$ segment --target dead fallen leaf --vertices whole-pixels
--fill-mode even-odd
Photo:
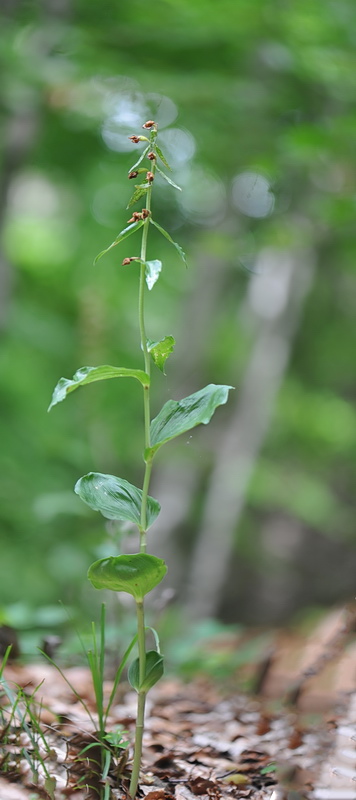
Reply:
[[[193,794],[198,796],[204,794],[209,794],[209,789],[213,790],[216,788],[216,784],[212,781],[208,779],[199,776],[188,781],[188,786],[193,793]]]

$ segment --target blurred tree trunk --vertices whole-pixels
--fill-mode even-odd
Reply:
[[[216,456],[214,469],[211,475],[196,546],[191,562],[191,567],[186,594],[189,616],[206,617],[216,615],[223,590],[234,545],[235,534],[244,506],[248,483],[269,426],[277,394],[287,368],[293,342],[298,326],[304,301],[312,283],[314,271],[314,254],[309,251],[283,251],[275,249],[261,251],[257,265],[258,274],[250,281],[247,313],[258,318],[259,326],[249,363],[240,386],[230,400],[231,417],[225,428]]]

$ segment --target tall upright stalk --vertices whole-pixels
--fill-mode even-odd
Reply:
[[[154,180],[155,164],[152,164],[152,178],[146,197],[146,209],[148,213],[143,225],[142,234],[140,259],[139,302],[139,323],[141,346],[143,354],[145,372],[150,378],[151,372],[151,359],[148,349],[145,325],[145,301],[147,245],[149,225],[149,219],[151,211],[152,181]],[[142,755],[142,746],[144,726],[144,719],[147,691],[141,689],[138,694],[133,767],[129,790],[130,797],[134,798],[136,794]],[[139,532],[140,532],[140,552],[146,552],[147,508],[147,500],[152,467],[152,456],[145,456],[145,468],[143,484]],[[137,628],[138,638],[139,680],[141,686],[144,682],[146,667],[145,623],[144,608],[144,600],[140,601],[136,600]],[[148,454],[151,446],[150,433],[150,383],[143,387],[144,435],[144,452]],[[151,137],[155,135],[153,130]]]
[[[133,213],[126,226],[109,246],[98,254],[95,261],[142,228],[140,256],[125,257],[122,263],[123,267],[137,261],[140,265],[138,307],[140,339],[144,369],[111,366],[81,367],[70,380],[61,377],[54,391],[50,408],[66,398],[67,394],[83,385],[109,378],[133,378],[141,384],[143,391],[144,441],[144,459],[145,465],[142,490],[124,479],[111,475],[91,472],[76,481],[75,491],[92,509],[99,511],[108,519],[130,521],[138,527],[140,540],[139,552],[106,557],[94,562],[88,570],[88,577],[95,589],[109,589],[116,592],[125,592],[133,596],[136,604],[137,632],[124,657],[124,664],[137,640],[138,656],[129,666],[128,679],[138,696],[134,756],[129,792],[132,799],[136,796],[141,762],[146,694],[163,675],[163,657],[160,651],[158,636],[154,630],[156,650],[146,650],[146,633],[144,607],[144,597],[164,579],[167,569],[163,560],[146,552],[146,534],[160,512],[160,503],[148,494],[153,460],[162,446],[179,435],[185,433],[201,423],[208,424],[217,406],[226,402],[230,386],[211,384],[179,401],[168,400],[155,418],[151,420],[150,405],[151,362],[164,373],[166,360],[172,352],[175,342],[173,336],[167,335],[156,343],[147,340],[145,324],[145,300],[146,284],[150,291],[158,280],[162,267],[161,260],[147,260],[148,232],[151,224],[172,244],[185,264],[185,255],[182,249],[152,216],[151,205],[152,186],[157,171],[163,179],[176,189],[181,189],[157,164],[157,159],[169,170],[169,165],[157,142],[157,125],[151,119],[143,125],[146,135],[128,137],[135,143],[145,142],[145,149],[129,172],[128,179],[135,179],[143,172],[144,180],[136,186],[127,208],[145,198],[145,207]],[[150,168],[140,166],[146,157]],[[100,662],[100,675],[103,675],[103,662]],[[107,719],[107,711],[105,718],[101,717],[102,727]]]

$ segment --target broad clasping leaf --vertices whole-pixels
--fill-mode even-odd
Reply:
[[[65,399],[68,394],[81,386],[102,380],[114,378],[131,377],[136,379],[141,383],[144,388],[150,386],[150,378],[148,374],[141,370],[116,367],[109,365],[102,365],[97,367],[83,367],[77,370],[72,379],[60,378],[54,390],[48,411],[54,406]]]
[[[118,592],[122,591],[132,595],[137,602],[142,602],[145,595],[161,582],[166,573],[167,568],[163,560],[155,556],[143,553],[138,553],[129,555],[112,556],[98,560],[91,565],[88,571],[88,577],[95,589],[108,589]]]
[[[218,406],[226,403],[231,386],[210,384],[201,390],[179,401],[169,400],[163,407],[156,418],[152,420],[150,429],[151,435],[151,453],[155,452],[161,445],[170,440],[202,423],[207,424]]]
[[[91,472],[78,480],[74,490],[86,504],[90,506],[93,510],[101,512],[104,517],[108,519],[130,521],[140,526],[142,497],[142,490],[125,480],[109,474]],[[160,503],[148,495],[147,502],[146,529],[151,526],[160,512]]]

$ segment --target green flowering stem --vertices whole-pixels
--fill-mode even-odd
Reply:
[[[152,166],[150,185],[147,191],[146,200],[146,216],[142,231],[140,260],[139,303],[139,325],[141,345],[144,361],[144,370],[149,377],[151,369],[151,360],[147,344],[147,338],[145,326],[145,294],[146,284],[145,265],[147,254],[147,245],[151,207],[152,183],[154,179],[155,162]],[[133,766],[129,791],[130,797],[134,798],[137,791],[142,754],[142,744],[144,728],[144,719],[146,696],[147,692],[139,690],[138,695]],[[144,607],[143,600],[136,603],[138,643],[139,671],[139,684],[143,685],[145,676],[146,662],[145,628]],[[152,468],[152,457],[146,461],[143,484],[140,523],[139,527],[140,537],[140,552],[146,552],[147,508],[147,500]],[[143,388],[144,431],[145,453],[150,449],[150,386],[146,384]],[[153,145],[156,135],[156,129],[152,129],[150,138]]]

